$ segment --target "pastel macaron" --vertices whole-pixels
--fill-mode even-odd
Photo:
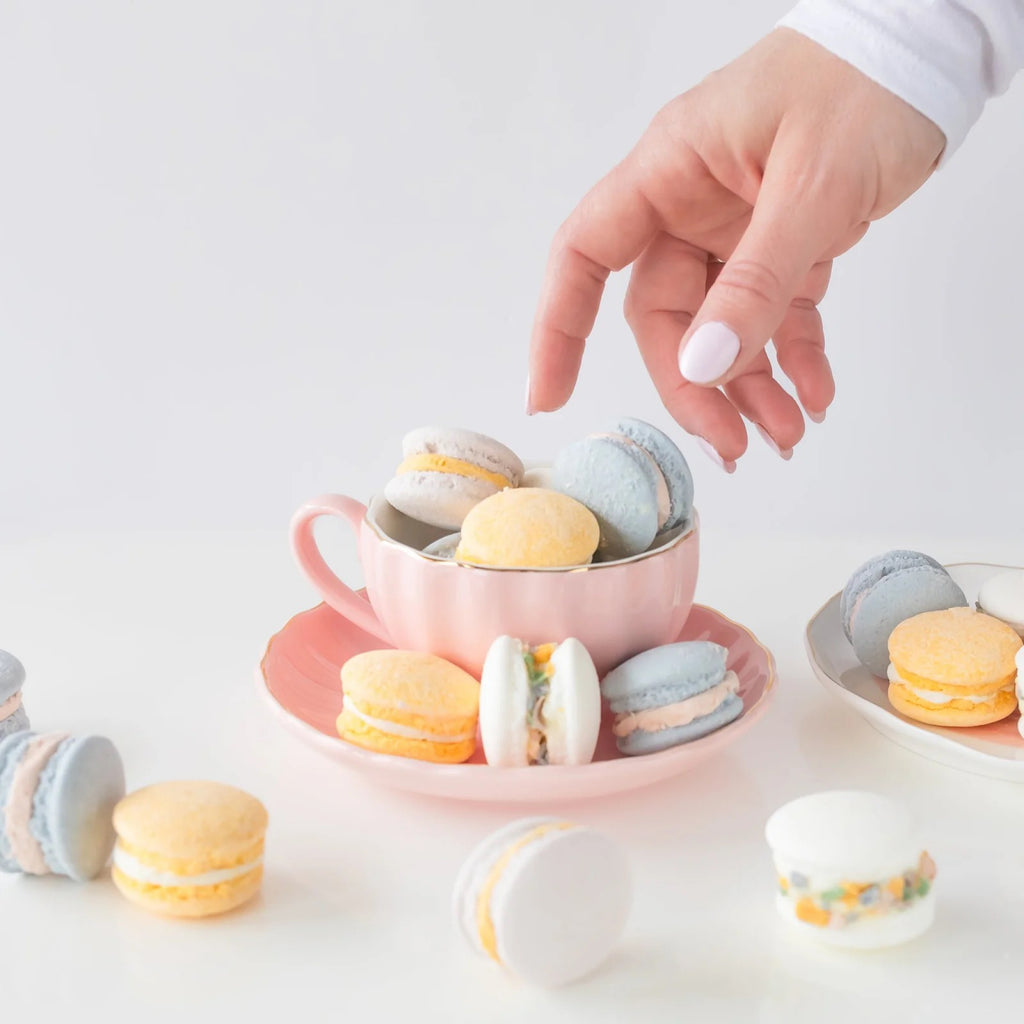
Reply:
[[[650,754],[703,737],[737,719],[744,709],[736,673],[727,669],[727,649],[710,641],[685,641],[649,649],[627,660],[607,674],[601,683],[601,691],[615,714],[613,729],[618,749],[626,755]]]
[[[342,739],[368,750],[391,755],[441,763],[460,763],[469,759],[475,751],[480,688],[478,681],[460,668],[440,657],[424,652],[385,649],[361,653],[347,660],[341,670],[343,709],[337,721],[337,729]]]
[[[171,781],[148,786],[125,797],[114,809],[113,821],[117,835],[112,872],[114,884],[127,899],[149,911],[173,917],[199,918],[229,911],[255,897],[262,883],[265,834],[269,818],[260,800],[235,787],[212,781]]]
[[[96,736],[74,737],[60,732],[40,734],[22,730],[0,739],[0,870],[36,875],[57,874],[82,882],[97,876],[105,866],[115,842],[111,814],[126,790],[122,760],[110,740]]]
[[[907,717],[927,724],[958,727],[984,725],[1005,718],[1018,708],[1015,688],[1017,668],[1016,658],[1022,647],[1021,637],[1006,623],[969,608],[951,609],[922,613],[904,621],[894,629],[889,639],[888,698],[893,707]]]
[[[591,435],[566,447],[558,454],[552,470],[552,486],[581,502],[595,514],[600,526],[599,552],[602,560],[633,556],[649,548],[658,534],[682,525],[692,515],[693,479],[685,458],[671,439],[655,427],[639,420],[624,417],[605,432]]]
[[[1024,570],[1014,569],[999,573],[988,579],[980,588],[976,604],[978,610],[1007,623],[1020,635],[1024,638]]]
[[[829,945],[855,949],[874,949],[896,945],[920,936],[933,922],[935,906],[934,884],[936,865],[924,848],[915,823],[905,808],[882,795],[858,791],[827,791],[800,797],[777,810],[767,821],[765,832],[777,875],[776,908],[795,934]]]
[[[601,717],[601,697],[598,677],[593,661],[583,644],[573,637],[559,642],[532,646],[510,636],[499,636],[491,645],[483,667],[480,688],[480,735],[487,764],[502,767],[587,764],[592,760],[598,739]]]
[[[966,606],[968,602],[962,590],[940,563],[925,554],[908,550],[893,550],[876,557],[861,565],[849,578],[840,598],[840,615],[844,631],[859,661],[877,676],[884,677],[889,663],[887,644],[891,633],[901,621],[923,612]]]
[[[468,857],[455,883],[453,905],[456,923],[471,947],[528,983],[546,987],[560,986],[589,974],[605,961],[618,942],[627,920],[633,895],[628,862],[620,846],[598,831],[556,818],[531,818],[513,822],[485,839]]]
[[[27,729],[31,726],[23,704],[22,692],[26,675],[22,663],[13,655],[0,649],[0,739],[12,733]]]
[[[568,568],[589,563],[597,547],[600,535],[598,523],[592,512],[578,501],[557,491],[537,488],[518,488],[493,495],[474,507],[463,522],[460,540],[455,552],[455,560],[478,565],[511,568]]]
[[[512,450],[488,436],[464,429],[443,427],[422,427],[408,433],[403,440],[403,460],[385,488],[384,496],[393,507],[415,519],[430,525],[455,531],[459,529],[468,512],[480,501],[504,489],[517,487],[524,473],[523,463]]]

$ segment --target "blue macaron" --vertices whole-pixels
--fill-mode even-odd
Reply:
[[[850,577],[840,597],[840,615],[843,629],[859,661],[877,676],[885,677],[889,663],[888,648],[889,636],[899,623],[920,613],[967,606],[968,602],[963,592],[938,561],[922,553],[909,550],[893,550],[876,557],[861,565]]]
[[[73,737],[63,733],[38,734],[23,730],[0,740],[0,870],[40,875],[55,874],[82,881],[95,877],[105,867],[115,841],[112,819],[114,805],[125,795],[125,778],[121,758],[110,740],[99,736]]]
[[[0,650],[0,739],[15,732],[28,729],[30,725],[28,717],[23,705],[22,694],[26,674],[22,663],[10,653]]]
[[[608,432],[590,436],[567,446],[557,456],[552,471],[552,486],[588,507],[598,520],[601,532],[598,554],[602,560],[627,557],[646,551],[658,535],[680,526],[691,518],[693,506],[693,480],[685,458],[669,437],[652,426],[637,419],[625,418],[616,422]]]
[[[705,736],[739,717],[744,708],[738,693],[738,678],[727,667],[728,652],[723,646],[707,641],[689,641],[665,645],[645,651],[629,659],[610,672],[601,683],[601,690],[615,716],[613,728],[618,748],[623,754],[634,755],[653,753]]]

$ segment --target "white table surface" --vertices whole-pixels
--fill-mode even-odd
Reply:
[[[290,561],[285,534],[69,534],[0,546],[0,646],[18,654],[29,670],[24,699],[35,728],[108,734],[123,753],[130,789],[163,779],[206,777],[236,784],[260,796],[270,811],[266,878],[262,897],[243,911],[198,923],[160,919],[124,902],[107,878],[81,885],[55,878],[0,877],[0,988],[5,1020],[126,1020],[138,1010],[149,1020],[302,1020],[573,1021],[733,1021],[960,1020],[967,1010],[1018,1019],[1020,949],[1024,935],[1024,787],[960,773],[897,748],[823,692],[807,667],[802,642],[804,623],[862,558],[890,546],[915,544],[945,560],[1021,561],[1019,544],[900,537],[838,541],[732,537],[706,526],[699,598],[748,626],[777,654],[781,692],[758,728],[684,778],[621,797],[556,809],[618,837],[627,846],[637,877],[634,909],[619,952],[592,978],[554,993],[524,988],[469,950],[451,924],[450,885],[464,856],[480,837],[524,810],[448,803],[375,788],[305,746],[276,722],[254,691],[253,672],[269,636],[316,597]],[[774,877],[761,831],[771,810],[799,794],[834,787],[869,788],[901,798],[918,812],[939,868],[937,924],[918,942],[886,953],[852,954],[819,949],[786,936],[773,910]],[[355,578],[352,545],[337,539],[337,566]]]

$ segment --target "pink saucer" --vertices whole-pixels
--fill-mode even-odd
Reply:
[[[630,758],[619,754],[605,722],[593,763],[580,766],[554,766],[498,769],[486,765],[480,748],[470,762],[458,765],[442,765],[379,754],[345,743],[337,735],[334,724],[342,706],[340,667],[350,656],[385,645],[324,604],[294,616],[271,640],[257,673],[257,685],[275,714],[299,737],[329,756],[380,783],[419,793],[473,801],[538,803],[589,798],[635,789],[681,774],[698,761],[735,740],[763,715],[776,687],[774,658],[747,630],[710,608],[695,604],[678,640],[708,639],[729,648],[728,668],[737,673],[745,712],[734,722],[707,736],[663,752]]]

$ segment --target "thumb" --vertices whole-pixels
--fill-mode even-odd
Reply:
[[[698,385],[717,386],[734,378],[763,350],[784,318],[812,266],[842,232],[842,218],[834,198],[803,198],[795,207],[793,197],[801,195],[797,176],[778,176],[770,180],[767,172],[748,226],[736,248],[722,268],[680,344],[678,358],[680,372],[684,379]],[[784,186],[781,177],[789,178]]]

